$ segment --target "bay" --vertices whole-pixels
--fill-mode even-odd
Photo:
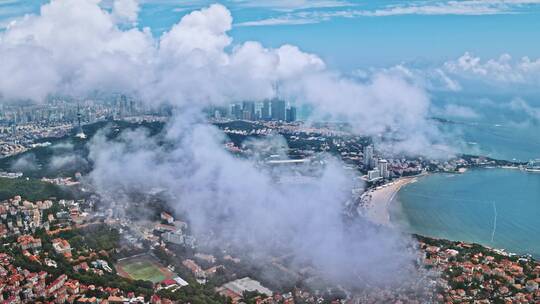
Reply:
[[[507,169],[475,169],[463,174],[432,174],[402,188],[397,197],[398,202],[392,204],[392,221],[402,226],[409,232],[440,238],[479,243],[490,247],[504,249],[510,252],[533,255],[540,258],[540,173],[531,173],[519,170]]]

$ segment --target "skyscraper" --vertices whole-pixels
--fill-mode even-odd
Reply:
[[[281,121],[285,121],[286,111],[286,105],[284,100],[281,100],[276,98],[272,100],[271,105],[271,119],[274,120]]]
[[[121,94],[120,99],[118,106],[118,116],[121,118],[127,116],[128,103],[126,95],[122,95]]]
[[[253,120],[253,116],[251,112],[247,110],[244,110],[242,113],[242,119],[245,120],[249,121]]]
[[[251,101],[246,101],[242,103],[242,119],[247,120],[254,120],[255,116],[255,103]]]
[[[292,122],[296,121],[296,107],[292,106],[291,107],[287,109],[286,114],[286,121],[288,122]]]
[[[364,152],[363,159],[364,166],[366,169],[370,169],[371,165],[371,160],[373,157],[373,146],[369,145],[370,146],[365,146],[364,149],[363,154]]]
[[[242,110],[240,105],[238,104],[233,104],[231,107],[231,109],[230,114],[231,118],[236,119],[241,119],[242,117]]]
[[[387,179],[389,178],[388,163],[386,160],[382,159],[378,161],[378,168],[380,172],[381,177]]]
[[[132,98],[129,103],[129,115],[134,115],[135,113],[135,102]]]
[[[81,139],[86,139],[86,135],[83,131],[81,124],[81,119],[82,115],[80,111],[80,106],[78,102],[77,105],[77,119],[78,123],[76,135],[75,136]]]
[[[269,120],[271,119],[270,112],[270,101],[266,100],[263,103],[263,105],[261,111],[261,119],[264,120]]]

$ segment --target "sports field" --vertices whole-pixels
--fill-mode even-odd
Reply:
[[[119,275],[136,280],[143,280],[150,281],[154,283],[160,282],[160,281],[174,277],[174,274],[168,269],[160,264],[154,259],[151,256],[145,255],[122,259],[115,266],[117,271]]]

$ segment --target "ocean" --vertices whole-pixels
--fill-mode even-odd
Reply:
[[[417,182],[404,186],[398,194],[397,201],[392,204],[392,220],[403,227],[406,231],[432,237],[479,243],[490,247],[504,249],[510,252],[532,255],[540,259],[540,173],[533,173],[512,169],[474,169],[462,174],[454,174],[438,173],[419,178]]]
[[[455,148],[460,152],[476,155],[483,155],[498,159],[511,160],[525,162],[532,159],[540,158],[540,100],[534,95],[518,98],[510,94],[504,94],[492,96],[488,94],[472,95],[456,93],[449,96],[442,96],[434,97],[432,101],[434,111],[434,116],[445,119],[450,122],[439,124],[442,133],[446,135],[451,146]],[[458,115],[449,111],[440,110],[448,107],[460,108],[466,115]]]
[[[511,169],[474,169],[462,174],[432,174],[402,188],[397,195],[398,202],[393,203],[392,220],[403,226],[407,231],[428,236],[479,243],[491,247],[505,249],[511,252],[527,254],[540,258],[540,174]],[[449,115],[442,115],[448,122],[440,124],[441,130],[455,140],[453,146],[463,153],[488,156],[499,159],[519,161],[523,162],[540,157],[540,100],[529,96],[522,100],[510,96],[486,97],[453,95],[434,99],[435,107],[443,108],[450,103],[470,109],[468,117],[457,117]]]
[[[470,121],[468,122],[461,122],[452,126],[445,126],[453,132],[460,135],[455,137],[461,142],[462,146],[461,152],[476,155],[488,156],[497,159],[510,160],[522,162],[540,158],[540,127],[529,122],[527,124],[519,125],[509,122],[504,123],[500,122]]]

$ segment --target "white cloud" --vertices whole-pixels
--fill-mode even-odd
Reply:
[[[264,26],[279,25],[283,24],[296,25],[317,23],[330,20],[334,18],[382,17],[405,15],[469,15],[473,16],[484,15],[509,14],[524,13],[526,8],[535,5],[539,5],[540,1],[534,0],[465,0],[463,1],[424,1],[407,3],[398,5],[394,4],[372,9],[359,9],[354,7],[349,9],[331,10],[291,11],[285,15],[259,20],[248,21],[238,24],[244,26]]]
[[[436,77],[437,75],[443,85],[443,87],[447,88],[450,91],[460,91],[462,88],[459,82],[453,79],[446,74],[442,69],[438,68],[434,71]]]
[[[224,7],[220,5],[213,5],[206,9],[193,12],[183,17],[179,23],[173,26],[171,30],[163,34],[160,40],[160,51],[167,56],[180,57],[188,55],[196,51],[207,53],[212,56],[222,52],[224,48],[230,44],[233,40],[225,33],[231,29],[232,17],[229,11]]]
[[[516,98],[511,101],[509,105],[511,109],[515,111],[524,113],[525,114],[530,118],[537,121],[540,121],[540,107],[536,107],[532,106],[526,101],[520,98]]]
[[[52,171],[63,170],[75,170],[86,167],[88,164],[86,160],[82,157],[74,154],[68,155],[54,155],[51,159],[48,164],[48,170]]]
[[[37,99],[45,97],[49,93],[83,94],[91,90],[102,89],[106,90],[112,86],[119,90],[132,91],[137,87],[142,73],[127,73],[144,64],[154,50],[152,37],[146,32],[135,29],[121,31],[115,24],[113,17],[99,7],[97,0],[55,0],[41,8],[40,16],[26,16],[10,26],[0,36],[0,60],[4,61],[0,66],[0,94],[6,98],[24,98],[26,93],[28,98]]]
[[[10,167],[11,169],[12,170],[21,172],[34,171],[39,169],[39,166],[37,162],[37,157],[32,153],[28,153],[30,154],[25,154],[22,156],[16,159],[16,161],[12,163]]]
[[[23,99],[27,98],[35,100],[41,100],[60,84],[61,78],[56,69],[54,61],[50,57],[50,52],[44,49],[20,45],[16,48],[0,47],[0,97],[4,97],[8,99]]]
[[[485,82],[494,84],[499,83],[512,84],[510,83],[536,85],[540,84],[540,59],[532,59],[525,57],[515,60],[509,54],[504,54],[497,58],[484,61],[479,57],[473,55],[467,52],[462,56],[455,60],[446,62],[443,67],[446,72],[458,77],[468,79],[479,80]]]
[[[91,158],[96,167],[89,177],[102,197],[114,202],[129,201],[125,195],[132,193],[147,193],[155,188],[163,189],[173,209],[184,215],[197,239],[208,239],[211,234],[210,245],[233,252],[238,251],[256,261],[278,255],[291,254],[291,270],[295,271],[309,263],[326,279],[349,286],[363,286],[367,281],[371,287],[396,283],[402,285],[420,278],[413,267],[414,256],[407,247],[411,239],[401,235],[398,231],[372,226],[363,219],[348,222],[344,221],[343,209],[353,183],[351,178],[336,160],[325,159],[325,165],[308,170],[317,173],[300,184],[275,183],[271,171],[256,164],[254,159],[235,157],[223,149],[222,143],[224,139],[222,133],[208,125],[198,123],[191,113],[179,113],[176,119],[167,126],[165,138],[170,144],[166,149],[153,138],[140,131],[123,133],[117,141],[109,141],[101,134],[94,138],[89,146]],[[302,169],[281,168],[278,177],[283,181],[306,173]],[[279,142],[269,140],[254,146],[266,147]],[[273,279],[282,282],[282,275]],[[284,153],[279,147],[272,146]]]
[[[438,67],[431,67],[417,68],[403,63],[387,68],[374,68],[366,70],[357,70],[353,72],[354,76],[361,79],[368,79],[377,73],[381,73],[398,76],[420,87],[426,88],[430,91],[443,91],[454,92],[462,90],[460,83],[451,77],[442,69]]]
[[[534,0],[517,0],[513,1],[499,0],[467,0],[463,1],[452,1],[424,2],[419,4],[397,5],[392,5],[385,8],[368,11],[357,11],[354,15],[367,16],[376,16],[413,15],[487,15],[509,13],[516,13],[525,5],[531,5],[540,4],[540,1]]]
[[[540,58],[534,59],[523,57],[515,59],[508,54],[503,54],[497,58],[489,59],[484,59],[467,52],[465,54],[455,59],[447,61],[441,64],[419,67],[412,64],[403,63],[389,68],[384,68],[356,71],[352,74],[361,79],[369,79],[374,73],[383,73],[397,75],[433,92],[491,92],[526,93],[537,92],[540,84]]]
[[[232,0],[230,4],[236,5],[240,7],[254,7],[265,8],[284,11],[290,11],[306,9],[323,8],[332,8],[348,6],[353,5],[349,2],[336,0]]]
[[[137,0],[115,0],[113,3],[113,8],[112,12],[115,19],[120,23],[136,24],[137,22],[138,14],[140,10],[139,4]]]
[[[280,17],[275,18],[271,18],[255,21],[248,21],[234,24],[239,27],[256,26],[267,26],[288,25],[297,25],[310,24],[319,23],[321,20],[314,18],[310,19],[306,18],[302,18]]]

